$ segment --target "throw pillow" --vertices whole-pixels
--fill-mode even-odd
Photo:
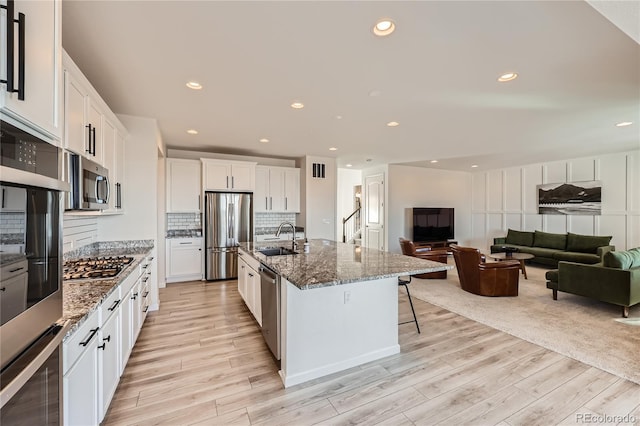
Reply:
[[[561,250],[565,250],[567,245],[567,235],[565,234],[548,233],[539,231],[536,230],[534,234],[534,246],[537,247],[554,249]]]
[[[613,236],[592,236],[569,233],[567,235],[567,246],[566,250],[570,252],[579,252],[597,254],[597,247],[608,246]]]
[[[605,267],[609,267],[621,269],[628,269],[638,267],[640,267],[640,247],[634,248],[627,251],[613,251],[605,253],[603,262]]]
[[[531,232],[515,231],[517,230],[508,229],[508,232],[505,243],[515,245],[525,246],[532,247],[534,240],[534,234]]]

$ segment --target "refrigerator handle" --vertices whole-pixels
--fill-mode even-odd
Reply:
[[[236,243],[235,226],[235,204],[231,203],[233,204],[230,204],[231,210],[231,230],[232,228],[231,236],[233,240],[233,242],[234,246],[237,242]]]

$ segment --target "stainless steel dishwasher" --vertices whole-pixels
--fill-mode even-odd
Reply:
[[[281,356],[280,347],[281,342],[280,333],[280,276],[273,271],[263,265],[259,268],[261,280],[261,297],[262,319],[262,334],[268,346],[276,359],[280,360]]]

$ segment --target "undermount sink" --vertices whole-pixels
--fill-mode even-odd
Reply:
[[[259,250],[258,251],[266,256],[294,255],[299,253],[297,252],[292,250],[284,247],[277,247],[273,248],[267,248]]]

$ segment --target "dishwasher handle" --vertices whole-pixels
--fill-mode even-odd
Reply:
[[[273,271],[263,266],[259,266],[259,270],[261,277],[261,279],[269,282],[273,284],[276,284],[277,276],[277,274]]]

